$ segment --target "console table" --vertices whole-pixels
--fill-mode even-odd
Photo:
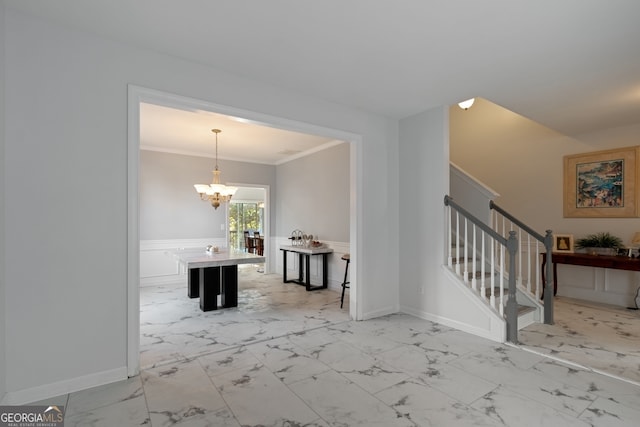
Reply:
[[[552,255],[553,273],[554,289],[554,296],[557,292],[557,264],[561,264],[576,265],[603,268],[623,270],[640,271],[640,258],[634,258],[623,256],[595,255],[580,253],[575,253],[553,252]],[[546,283],[545,275],[546,271],[546,253],[542,253],[542,277],[543,283]]]
[[[283,282],[286,283],[293,282],[305,286],[307,291],[322,289],[326,289],[328,284],[328,255],[333,252],[333,249],[322,247],[309,247],[284,245],[279,248],[283,253]],[[322,255],[323,260],[322,277],[322,286],[311,286],[310,279],[310,258],[315,255]],[[299,257],[299,263],[298,278],[287,280],[287,252],[291,252],[298,253]]]

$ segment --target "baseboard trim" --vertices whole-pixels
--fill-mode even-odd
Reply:
[[[419,318],[437,323],[468,333],[494,341],[502,343],[506,341],[506,336],[501,336],[501,334],[492,333],[492,331],[474,327],[470,325],[448,318],[436,315],[409,307],[401,306],[400,310],[401,312],[415,316]]]
[[[597,303],[606,304],[622,307],[633,305],[633,296],[628,294],[617,294],[613,292],[597,291],[598,290],[579,288],[564,284],[558,284],[558,296],[589,301]]]
[[[397,313],[398,312],[398,308],[393,306],[389,306],[376,310],[364,313],[363,312],[363,316],[362,320],[367,320],[388,315]]]
[[[162,277],[155,277],[141,278],[139,287],[145,287],[166,285],[185,284],[186,287],[187,280],[187,276],[183,274],[179,275]]]
[[[57,382],[17,391],[8,391],[4,396],[0,403],[4,405],[22,405],[70,393],[127,379],[127,367],[121,367],[114,369],[100,372]]]

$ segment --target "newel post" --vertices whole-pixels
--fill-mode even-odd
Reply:
[[[517,344],[518,324],[518,307],[516,299],[516,280],[515,263],[518,246],[518,241],[516,237],[516,231],[510,231],[508,240],[507,241],[507,249],[509,256],[509,263],[508,298],[506,307],[507,323],[507,340],[512,343]]]
[[[544,241],[546,253],[546,282],[543,284],[544,288],[544,324],[554,324],[554,309],[553,305],[554,301],[554,291],[552,282],[553,280],[553,262],[552,258],[553,238],[551,230],[546,230],[546,233]]]

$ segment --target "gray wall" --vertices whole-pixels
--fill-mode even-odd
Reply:
[[[221,180],[225,183],[240,183],[270,186],[271,232],[273,236],[288,237],[293,229],[300,229],[328,241],[349,242],[350,158],[350,148],[347,142],[277,166],[220,160]],[[225,223],[225,211],[223,207],[214,210],[209,203],[201,201],[193,188],[193,183],[211,183],[211,173],[216,160],[209,158],[140,150],[140,240],[181,239],[211,237],[225,237],[225,231],[219,226]]]
[[[329,136],[355,135],[358,147],[358,225],[357,260],[352,271],[361,284],[357,317],[366,318],[389,313],[398,307],[398,254],[397,155],[397,121],[231,75],[214,68],[131,46],[65,27],[7,8],[3,38],[5,49],[5,248],[5,272],[6,380],[8,396],[16,401],[54,390],[59,394],[67,387],[98,385],[127,375],[128,260],[128,144],[127,97],[130,84],[241,109],[323,128]],[[230,183],[243,178],[227,175],[223,167],[223,179]]]
[[[292,231],[298,229],[308,234],[312,234],[321,240],[341,242],[349,242],[349,200],[350,148],[348,143],[343,143],[327,149],[277,166],[277,181],[278,197],[276,201],[276,224],[277,236],[288,237]]]
[[[216,237],[226,237],[226,231],[220,227],[225,223],[225,205],[215,209],[207,202],[202,201],[194,189],[193,184],[209,184],[212,180],[212,171],[215,166],[215,159],[209,158],[140,150],[140,200],[140,240],[181,239]],[[226,184],[233,183],[257,184],[269,186],[273,195],[275,192],[275,166],[224,160],[220,159],[218,163],[221,174],[221,181]]]
[[[4,192],[5,186],[4,171],[5,157],[4,153],[5,147],[5,128],[4,119],[5,115],[4,108],[5,102],[4,91],[5,77],[4,42],[0,44],[0,147],[0,163],[2,166],[2,173],[0,173],[0,400],[1,402],[6,390],[6,353],[5,337],[6,319],[5,296],[5,251],[4,247],[5,237],[4,233],[5,227],[5,197]],[[4,1],[0,1],[0,34],[4,34],[5,19],[4,6]]]

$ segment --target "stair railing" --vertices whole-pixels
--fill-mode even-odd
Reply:
[[[515,231],[510,231],[507,239],[459,205],[449,196],[445,194],[444,203],[448,211],[446,217],[448,221],[446,229],[447,233],[448,247],[447,265],[458,274],[462,276],[464,281],[470,285],[471,289],[478,292],[484,299],[487,289],[485,266],[489,266],[490,288],[490,304],[493,310],[497,310],[501,317],[505,317],[507,325],[507,341],[517,344],[518,320],[518,306],[516,300],[516,277],[515,262],[518,249],[518,242]],[[506,303],[506,317],[504,299],[504,281],[505,275],[508,279],[508,297]],[[478,288],[477,263],[480,262],[480,283]],[[496,301],[496,288],[500,289],[498,295],[499,301]],[[471,260],[472,272],[468,271],[469,260]],[[496,267],[496,257],[500,258]],[[460,245],[464,253],[460,254]],[[496,286],[496,274],[499,284]],[[508,271],[505,271],[505,262]],[[479,239],[480,248],[477,247]],[[460,272],[463,265],[464,271]]]
[[[553,324],[553,287],[551,283],[552,271],[552,262],[546,263],[546,274],[542,273],[540,253],[545,252],[547,260],[551,260],[553,243],[552,230],[546,230],[545,236],[541,235],[492,201],[490,201],[489,206],[492,213],[491,223],[494,230],[504,237],[509,233],[516,233],[521,246],[519,250],[516,265],[516,281],[521,290],[525,290],[531,294],[537,299],[544,297],[544,324]]]

